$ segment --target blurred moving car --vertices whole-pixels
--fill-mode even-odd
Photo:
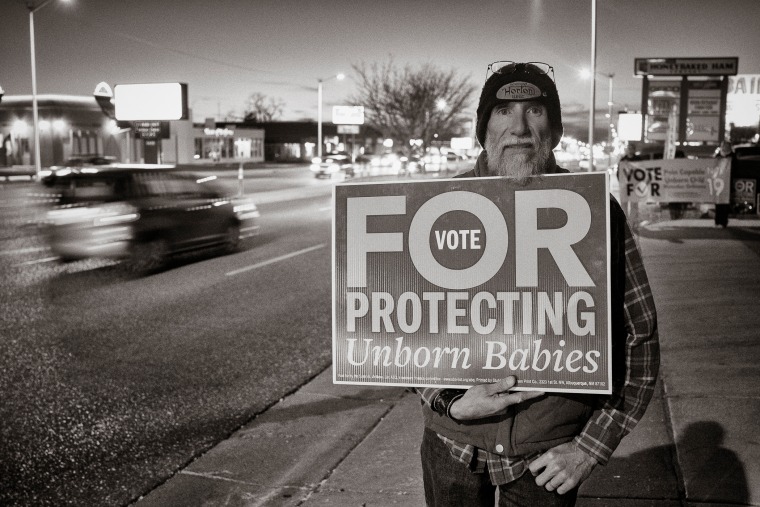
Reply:
[[[80,154],[68,158],[63,165],[63,167],[94,165],[100,166],[105,165],[110,165],[116,163],[115,157],[96,154]]]
[[[172,255],[215,246],[226,252],[237,251],[241,239],[256,231],[259,213],[255,203],[248,198],[235,198],[211,176],[204,177],[178,172],[171,166],[136,164],[112,164],[105,166],[86,165],[75,167],[52,168],[42,175],[41,182],[53,192],[56,202],[46,213],[44,225],[51,250],[64,262],[93,257],[123,259],[128,270],[138,273],[148,273],[162,268]]]
[[[352,162],[351,155],[346,152],[334,152],[324,155],[321,159],[318,157],[313,158],[310,168],[316,178],[339,176],[342,175],[349,177],[354,176],[354,167]]]

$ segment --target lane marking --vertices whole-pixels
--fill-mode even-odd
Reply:
[[[20,254],[31,253],[49,250],[49,247],[30,247],[26,248],[13,250],[0,251],[0,255],[16,255]]]
[[[37,264],[42,263],[55,261],[59,259],[59,257],[55,256],[51,257],[40,259],[28,261],[17,264],[17,266],[21,266]]]
[[[232,276],[282,261],[293,257],[326,247],[326,244],[320,244],[277,257],[248,266],[231,271],[226,273],[226,276]]]

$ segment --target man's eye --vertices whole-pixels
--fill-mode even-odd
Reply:
[[[543,109],[539,107],[531,107],[529,110],[530,113],[534,115],[539,115],[539,116],[543,114]]]
[[[497,110],[497,114],[502,115],[506,115],[511,113],[511,109],[509,108],[502,108]]]

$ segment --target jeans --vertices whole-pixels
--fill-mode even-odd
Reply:
[[[496,494],[497,486],[491,485],[488,473],[474,474],[464,465],[451,456],[448,448],[433,431],[426,428],[422,439],[421,450],[422,469],[426,503],[428,507],[467,507],[471,506],[492,507],[496,505]],[[548,491],[543,487],[537,486],[531,473],[527,472],[518,479],[505,485],[498,486],[499,492],[498,507],[529,507],[540,506],[573,507],[576,501],[577,488],[563,495]]]

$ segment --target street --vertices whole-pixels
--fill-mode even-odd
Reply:
[[[61,265],[51,258],[36,228],[27,224],[35,209],[22,205],[36,189],[25,182],[3,186],[0,236],[3,322],[0,383],[3,459],[0,465],[0,504],[35,505],[125,505],[163,481],[181,467],[324,369],[330,361],[330,279],[331,181],[316,181],[305,167],[258,172],[245,181],[247,192],[260,191],[261,234],[245,241],[240,252],[224,256],[199,255],[180,260],[158,274],[140,278],[127,276],[112,262],[87,260]],[[237,186],[236,176],[226,175],[225,182]]]

